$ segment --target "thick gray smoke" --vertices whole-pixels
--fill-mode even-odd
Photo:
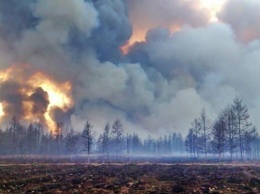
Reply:
[[[199,8],[199,0],[166,0],[162,1],[154,0],[127,0],[127,4],[129,8],[130,19],[134,26],[140,30],[146,30],[150,28],[161,27],[168,28],[172,28],[180,26],[184,24],[189,24],[194,27],[206,24],[209,19],[209,11],[205,10]]]
[[[0,5],[0,68],[4,69],[16,63],[23,63],[31,65],[31,72],[41,71],[47,74],[58,82],[71,81],[74,107],[67,112],[57,108],[53,108],[51,116],[58,122],[70,122],[76,131],[82,129],[87,118],[97,130],[102,130],[107,121],[113,122],[117,118],[122,120],[125,130],[144,134],[148,131],[159,134],[175,131],[187,131],[192,120],[205,108],[210,117],[214,119],[221,110],[237,96],[241,97],[249,107],[254,124],[260,126],[257,116],[260,110],[260,93],[258,89],[260,85],[258,73],[260,57],[260,32],[254,24],[257,20],[259,11],[255,10],[246,15],[243,14],[247,7],[257,7],[257,0],[252,1],[238,0],[228,2],[218,15],[221,22],[209,23],[209,13],[198,6],[199,1],[167,0],[163,1],[147,0],[105,0],[88,1],[80,0],[47,0],[25,1],[15,0],[5,1],[1,0]],[[1,83],[0,99],[14,105],[9,107],[10,113],[19,112],[19,104],[24,100],[15,83]],[[132,34],[132,29],[139,29],[147,31],[145,42],[134,43],[127,55],[123,55],[120,49],[129,39]],[[48,102],[45,92],[39,89],[30,97],[35,103],[35,110],[44,111]],[[254,34],[248,39],[244,39],[244,32]],[[172,33],[172,28],[177,26],[180,31]],[[240,11],[229,11],[234,7],[240,7]],[[241,18],[246,25],[241,25]]]
[[[13,81],[4,81],[6,82],[1,82],[0,93],[1,91],[1,101],[3,101],[7,104],[6,107],[6,111],[11,115],[15,115],[15,114],[19,115],[23,115],[24,114],[26,110],[24,110],[22,105],[23,101],[24,100],[26,99],[26,95],[23,94],[20,90],[21,86],[17,83]]]
[[[234,31],[238,38],[244,42],[248,42],[260,38],[260,26],[259,22],[260,16],[260,1],[254,0],[230,0],[224,8],[222,12],[220,12],[218,16],[220,20],[230,25]]]

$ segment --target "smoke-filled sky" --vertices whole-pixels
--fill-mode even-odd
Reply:
[[[75,130],[81,130],[86,120],[90,121],[98,131],[102,130],[108,120],[111,124],[117,118],[122,120],[125,130],[129,132],[161,134],[173,132],[183,132],[187,131],[192,120],[200,115],[201,111],[205,109],[210,118],[215,119],[221,110],[236,97],[242,98],[249,110],[253,122],[259,129],[260,123],[258,117],[260,110],[260,23],[260,0],[118,0],[0,0],[0,70],[4,71],[11,67],[21,69],[21,64],[26,64],[23,70],[17,71],[13,79],[0,82],[0,102],[5,104],[4,110],[8,111],[8,115],[16,115],[25,114],[21,107],[26,102],[32,102],[32,109],[34,114],[44,114],[51,103],[48,97],[48,93],[40,86],[32,88],[17,79],[25,79],[38,72],[42,73],[59,85],[69,82],[71,86],[70,98],[74,101],[65,111],[58,108],[52,110],[50,115],[55,121],[70,123]],[[22,88],[30,88],[30,95],[24,95]]]

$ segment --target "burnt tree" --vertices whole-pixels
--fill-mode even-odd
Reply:
[[[119,152],[121,151],[122,147],[121,142],[122,144],[123,134],[123,127],[121,122],[118,118],[114,123],[112,127],[113,130],[112,131],[113,137],[114,135],[115,149],[116,157],[117,157]]]
[[[88,163],[90,163],[90,159],[89,157],[91,149],[92,149],[93,143],[92,125],[88,122],[86,122],[85,126],[82,133],[82,136],[84,144],[86,150],[84,151],[87,151],[88,159]]]

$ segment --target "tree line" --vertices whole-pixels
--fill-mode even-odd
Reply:
[[[96,132],[92,124],[88,120],[82,129],[76,131],[72,129],[68,130],[64,123],[56,123],[56,128],[50,132],[45,133],[43,126],[39,123],[33,123],[26,127],[21,124],[15,116],[10,122],[10,126],[4,130],[0,129],[0,155],[18,155],[22,156],[27,155],[65,155],[86,154],[89,156],[91,154],[98,154],[104,158],[117,157],[120,155],[128,155],[126,156],[134,155],[173,155],[184,152],[184,140],[181,133],[174,133],[153,139],[150,135],[148,137],[143,139],[138,134],[132,133],[134,134],[125,133],[122,122],[118,119],[114,121],[111,126],[108,122],[105,126],[101,134],[96,138]]]
[[[228,158],[232,160],[235,158],[240,160],[247,159],[258,159],[260,156],[260,138],[255,126],[250,122],[250,115],[246,106],[241,99],[235,98],[232,104],[227,106],[218,116],[218,117],[215,121],[211,122],[207,116],[204,109],[201,114],[201,115],[192,122],[191,127],[187,136],[185,140],[185,146],[186,150],[192,158],[208,157],[208,155],[217,156],[219,159]]]
[[[231,105],[226,106],[224,110],[220,112],[216,120],[211,122],[204,109],[198,117],[194,119],[188,132],[187,136],[183,138],[182,134],[174,132],[171,134],[154,138],[149,134],[145,139],[134,133],[130,134],[125,132],[122,122],[118,119],[114,121],[111,126],[108,122],[99,136],[96,136],[96,131],[90,121],[86,121],[84,128],[75,130],[70,129],[61,122],[57,122],[55,129],[49,132],[45,131],[43,125],[39,123],[32,123],[27,126],[23,126],[16,117],[12,118],[9,125],[5,130],[0,129],[0,155],[69,155],[82,154],[86,155],[97,154],[107,159],[112,156],[117,157],[122,155],[129,156],[133,155],[176,156],[185,154],[191,158],[205,158],[234,159],[260,159],[260,138],[256,129],[250,121],[250,115],[247,108],[241,99],[236,98]]]

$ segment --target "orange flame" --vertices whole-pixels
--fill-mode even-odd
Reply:
[[[33,114],[33,102],[29,101],[23,101],[22,104],[26,111],[25,115],[22,115],[22,119],[29,122],[40,122],[43,118],[45,123],[50,130],[54,130],[56,123],[51,116],[51,112],[52,108],[57,107],[64,111],[68,111],[73,105],[71,94],[71,83],[68,81],[64,83],[60,83],[56,82],[45,74],[41,72],[32,73],[32,75],[26,75],[29,65],[15,65],[1,72],[0,73],[0,83],[8,80],[12,80],[20,84],[25,87],[23,87],[20,92],[24,94],[29,98],[35,91],[36,88],[40,88],[46,92],[47,92],[48,96],[49,103],[46,112],[42,115],[37,115]],[[5,102],[0,102],[0,121],[8,114],[5,109]]]
[[[141,42],[145,41],[145,35],[147,31],[140,30],[136,29],[133,27],[133,33],[131,37],[125,45],[124,45],[120,48],[122,53],[125,55],[128,54],[129,51],[132,45],[136,42]]]
[[[134,43],[139,42],[143,42],[147,41],[145,39],[146,34],[149,29],[138,29],[133,26],[133,33],[130,39],[129,39],[127,43],[120,48],[122,53],[125,55],[128,54],[131,48],[134,44]],[[169,27],[169,30],[172,34],[180,30],[181,27],[178,25],[173,25]]]
[[[125,55],[129,53],[130,50],[134,43],[138,42],[142,42],[145,41],[145,36],[148,30],[152,28],[161,27],[167,28],[172,34],[180,30],[181,26],[180,24],[173,24],[166,26],[165,25],[159,26],[149,26],[149,24],[145,24],[145,26],[141,25],[136,25],[136,23],[130,15],[130,19],[132,19],[133,31],[131,38],[129,39],[127,43],[120,48],[121,52]],[[208,17],[209,22],[218,22],[217,14],[222,8],[227,1],[228,0],[199,0],[198,2],[197,9],[204,9],[208,11],[209,13],[209,19]]]
[[[4,112],[2,103],[0,103],[0,118],[4,116],[5,113]]]
[[[39,73],[34,74],[28,82],[28,83],[34,87],[40,87],[45,91],[48,93],[50,103],[48,109],[49,109],[54,106],[57,106],[63,109],[66,109],[67,107],[71,107],[72,103],[70,96],[71,86],[70,82],[66,82],[62,84],[58,84],[56,83],[41,72],[37,72]]]

